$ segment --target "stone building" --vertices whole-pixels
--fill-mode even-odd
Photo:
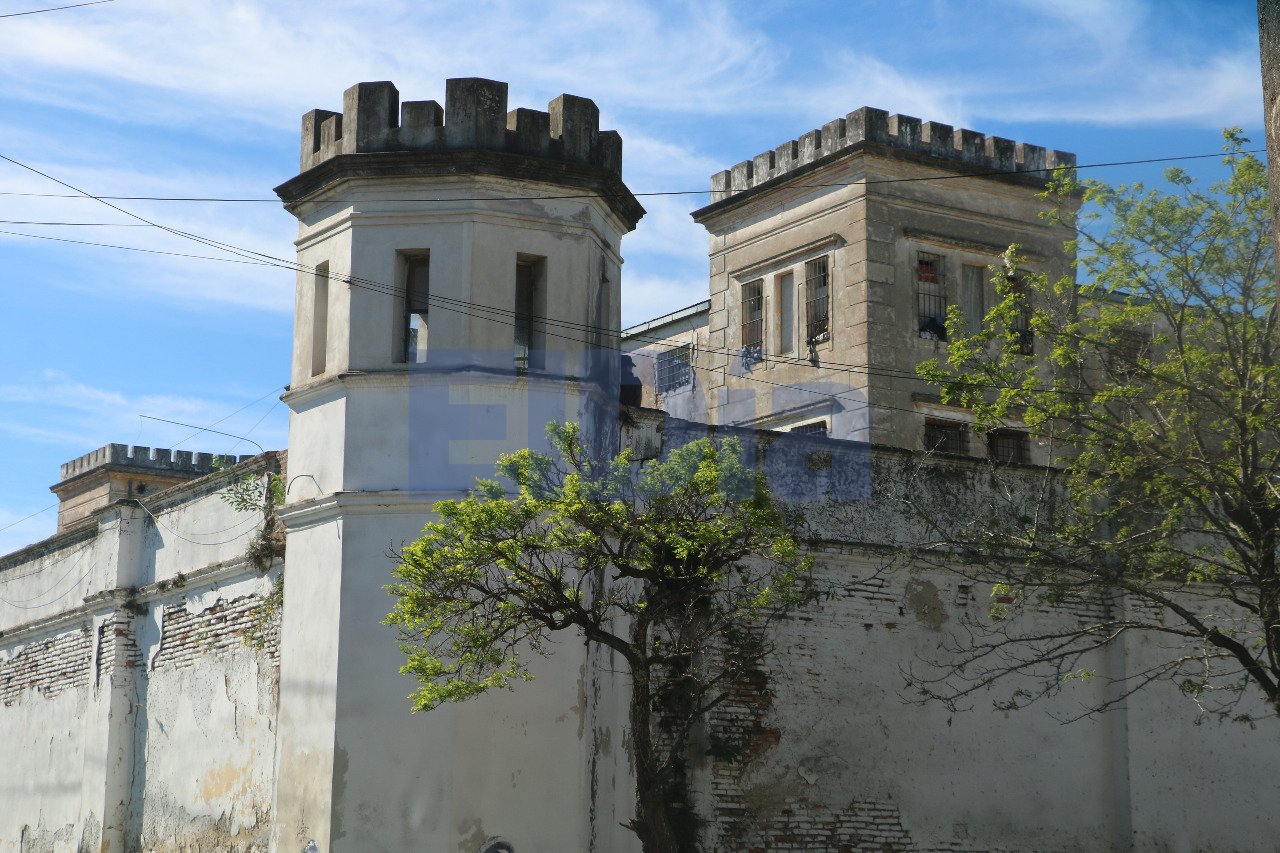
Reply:
[[[1195,727],[1177,702],[1158,690],[1131,699],[1121,711],[1065,729],[1044,713],[958,713],[902,702],[900,665],[937,654],[947,633],[980,608],[983,593],[945,573],[885,569],[885,555],[912,530],[884,489],[921,448],[943,450],[963,494],[982,497],[982,469],[964,457],[1035,458],[1014,424],[982,446],[959,444],[965,412],[941,406],[911,375],[917,361],[943,351],[945,305],[977,311],[992,294],[984,271],[1010,241],[1024,245],[1029,263],[1052,272],[1067,269],[1059,232],[1037,220],[1039,171],[1071,156],[865,108],[713,177],[711,203],[694,215],[711,232],[709,300],[623,332],[620,328],[621,241],[645,212],[621,179],[621,137],[600,129],[593,102],[564,94],[542,110],[508,109],[505,83],[466,78],[447,81],[445,102],[401,100],[391,83],[360,83],[345,92],[342,112],[316,110],[304,116],[300,173],[276,190],[300,225],[288,453],[265,453],[213,471],[211,458],[108,446],[66,466],[56,490],[66,506],[58,534],[0,560],[0,758],[10,770],[0,798],[0,850],[633,851],[624,684],[605,655],[568,639],[537,665],[535,682],[413,718],[394,634],[382,624],[393,549],[416,537],[437,499],[459,496],[501,451],[541,445],[547,420],[579,420],[603,451],[626,443],[649,457],[714,425],[744,437],[765,463],[786,472],[797,500],[828,496],[816,568],[839,592],[780,628],[771,696],[744,694],[711,722],[750,746],[735,760],[691,755],[691,777],[708,851],[883,851],[1268,849],[1275,844],[1265,810],[1240,806],[1271,778],[1277,748],[1241,728]],[[1140,670],[1151,649],[1128,639],[1098,665],[1112,679]],[[278,481],[284,504],[246,509],[226,500],[228,491]],[[1093,701],[1115,688],[1102,678],[1079,688]],[[795,464],[816,446],[830,463],[821,469]],[[619,419],[618,397],[645,404]],[[282,556],[269,518],[285,529]]]

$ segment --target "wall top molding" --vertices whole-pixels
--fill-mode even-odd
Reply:
[[[1057,167],[1075,167],[1076,155],[934,122],[864,106],[821,127],[710,176],[711,204],[693,214],[696,220],[720,208],[719,204],[770,182],[801,175],[837,159],[842,154],[878,149],[882,153],[908,154],[979,176],[1043,184]]]

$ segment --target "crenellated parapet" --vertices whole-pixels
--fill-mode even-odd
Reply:
[[[1020,179],[1046,180],[1057,166],[1075,167],[1076,155],[963,129],[956,129],[950,125],[887,112],[876,108],[863,107],[825,125],[712,176],[710,185],[713,204],[773,180],[837,158],[840,154],[877,146],[951,164],[963,164],[968,172]]]
[[[191,475],[201,475],[211,473],[219,467],[226,467],[252,457],[248,456],[222,455],[189,451],[126,445],[112,443],[61,465],[60,482],[64,482],[94,470],[111,466],[124,468],[153,470],[158,473],[173,473]]]
[[[508,85],[504,82],[475,78],[447,79],[444,106],[433,100],[400,102],[398,90],[391,82],[362,82],[345,90],[342,113],[318,109],[305,113],[302,122],[301,168],[304,172],[338,155],[381,152],[490,150],[596,166],[617,175],[621,174],[622,139],[617,132],[599,130],[599,110],[592,100],[564,93],[550,102],[546,111],[523,108],[508,111]]]

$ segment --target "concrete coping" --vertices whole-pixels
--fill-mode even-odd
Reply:
[[[622,174],[622,137],[615,131],[600,131],[598,107],[589,99],[565,93],[549,102],[547,112],[524,108],[508,111],[508,83],[480,78],[455,78],[446,80],[445,106],[433,100],[401,102],[397,88],[389,81],[357,83],[344,92],[342,113],[317,109],[303,115],[300,168],[304,172],[340,154],[404,151],[495,150],[554,160],[598,166],[615,175]]]
[[[1047,179],[1056,167],[1075,167],[1076,155],[947,125],[865,106],[802,135],[710,177],[711,203],[718,202],[862,143],[872,143],[956,163],[962,163],[998,174],[1028,173],[1028,177]]]

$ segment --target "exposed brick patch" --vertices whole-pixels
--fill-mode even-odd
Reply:
[[[257,637],[256,645],[268,656],[273,666],[279,664],[279,618],[264,618],[262,611],[263,596],[249,595],[228,601],[221,600],[207,610],[192,615],[183,605],[168,605],[164,609],[160,648],[152,662],[153,668],[190,666],[207,655],[218,655],[246,646],[246,631]]]
[[[120,669],[138,667],[141,661],[141,653],[137,644],[133,620],[127,612],[115,611],[100,624],[97,639],[98,646],[96,680],[95,684],[100,688]]]
[[[88,686],[92,664],[91,657],[92,651],[91,632],[87,626],[29,644],[7,661],[0,662],[0,702],[7,706],[16,702],[25,691],[36,691],[49,698],[69,690]]]

